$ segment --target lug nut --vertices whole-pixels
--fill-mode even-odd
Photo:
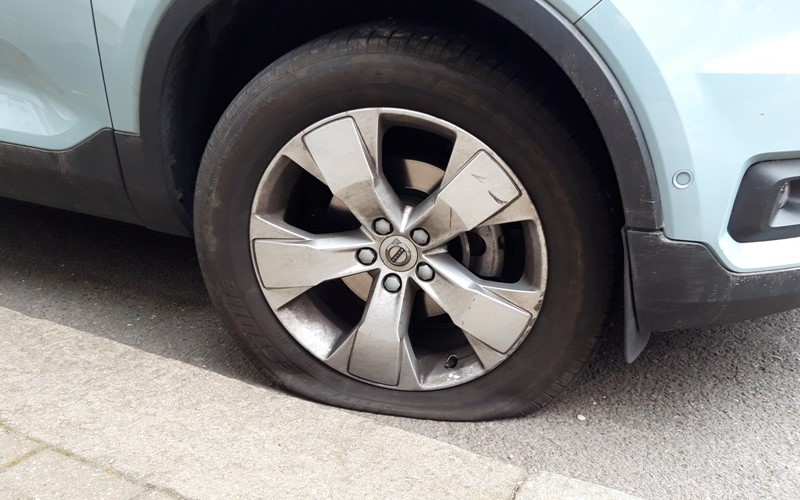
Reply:
[[[422,263],[417,266],[417,276],[423,281],[431,281],[434,277],[435,274],[433,269],[430,265]]]
[[[366,265],[370,265],[374,263],[377,259],[377,255],[375,251],[369,248],[363,248],[358,251],[356,255],[357,259],[361,264]]]
[[[388,292],[395,293],[401,289],[402,285],[401,279],[396,274],[391,274],[385,278],[383,283],[384,287]]]
[[[412,231],[411,236],[412,240],[416,243],[421,246],[427,245],[430,241],[430,237],[428,233],[423,229],[419,228]]]
[[[375,221],[373,225],[375,232],[380,235],[386,235],[390,234],[393,230],[392,224],[388,220],[381,218]]]

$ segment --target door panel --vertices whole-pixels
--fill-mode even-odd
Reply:
[[[0,12],[0,142],[12,143],[50,150],[63,150],[73,147],[102,129],[111,127],[111,123],[96,40],[90,0],[3,0]]]
[[[103,80],[90,0],[0,0],[0,15],[0,196],[8,197],[131,222],[139,222],[124,187]]]

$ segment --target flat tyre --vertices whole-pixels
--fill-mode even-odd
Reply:
[[[204,155],[195,192],[195,230],[200,261],[211,297],[252,359],[284,387],[307,398],[347,408],[431,419],[472,420],[523,415],[542,407],[569,385],[589,358],[606,323],[615,288],[617,251],[613,203],[579,139],[582,130],[571,124],[567,110],[534,72],[522,71],[493,51],[436,30],[371,24],[342,31],[304,45],[268,67],[244,88],[219,121]]]

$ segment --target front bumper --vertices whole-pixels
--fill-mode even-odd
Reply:
[[[670,240],[661,232],[646,232],[627,230],[626,235],[628,254],[628,298],[631,302],[639,332],[654,332],[696,327],[743,320],[776,313],[800,307],[800,269],[750,273],[733,273],[724,268],[707,247],[703,244]]]

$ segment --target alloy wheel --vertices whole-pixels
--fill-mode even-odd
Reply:
[[[492,149],[465,130],[433,116],[404,109],[372,108],[351,111],[324,119],[293,137],[268,165],[255,193],[250,222],[251,256],[265,298],[283,326],[301,346],[332,369],[362,382],[398,390],[434,390],[466,383],[502,365],[531,331],[544,298],[547,273],[547,255],[541,224],[533,202],[514,173]]]

